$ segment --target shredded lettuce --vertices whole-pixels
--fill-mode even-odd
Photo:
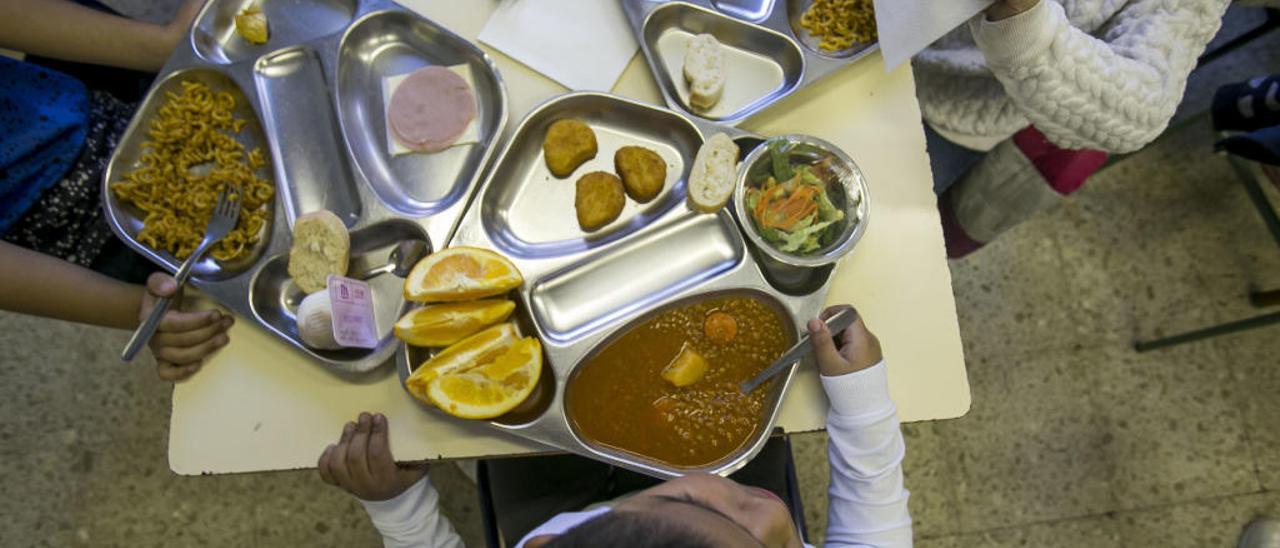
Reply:
[[[818,196],[818,207],[819,215],[822,219],[827,220],[838,221],[844,219],[844,211],[838,208],[831,202],[827,192],[821,192]]]
[[[836,220],[818,222],[802,229],[795,230],[785,235],[781,244],[777,247],[781,251],[792,253],[806,253],[811,252],[821,247],[820,235],[829,226],[836,222]]]
[[[745,196],[745,204],[748,212],[754,211],[760,199],[760,190],[752,188],[748,190]]]
[[[780,181],[789,181],[793,176],[792,168],[790,164],[789,157],[785,145],[779,141],[770,142],[769,151],[771,157],[773,173],[775,180]]]
[[[769,148],[773,179],[784,188],[773,199],[784,199],[790,196],[803,185],[816,187],[816,212],[798,221],[788,230],[764,226],[754,213],[764,193],[761,188],[749,189],[746,195],[746,204],[750,216],[763,239],[780,251],[801,255],[811,253],[819,249],[836,235],[828,228],[845,219],[844,211],[832,204],[827,192],[828,184],[808,165],[792,166],[787,146],[780,142],[771,142]],[[762,185],[768,185],[766,172]]]

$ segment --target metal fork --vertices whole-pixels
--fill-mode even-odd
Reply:
[[[195,265],[209,250],[214,244],[226,237],[236,224],[240,208],[239,189],[226,184],[220,194],[207,226],[202,240],[198,246],[182,264],[174,277],[179,289],[185,283]],[[133,334],[121,356],[122,360],[130,362],[153,335],[164,315],[172,303],[172,297],[163,297],[157,301],[147,319]]]

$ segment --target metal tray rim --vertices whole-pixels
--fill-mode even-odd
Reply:
[[[738,469],[757,454],[772,433],[796,368],[791,366],[779,385],[777,399],[762,423],[760,431],[737,453],[706,467],[673,467],[596,451],[571,432],[563,409],[564,387],[581,358],[620,330],[632,325],[637,317],[686,299],[695,299],[705,294],[735,291],[755,291],[777,301],[787,313],[798,334],[807,318],[815,316],[823,304],[831,282],[829,272],[824,280],[809,293],[799,296],[777,290],[767,278],[750,248],[752,244],[739,232],[744,257],[732,268],[708,279],[664,296],[646,308],[607,322],[590,334],[565,343],[544,338],[545,366],[554,370],[556,391],[544,411],[530,421],[515,425],[492,421],[487,422],[494,430],[522,437],[563,450],[602,460],[642,473],[660,477],[673,477],[694,472],[704,472],[726,475]],[[509,258],[525,272],[525,282],[517,292],[527,320],[540,334],[544,329],[537,324],[536,315],[529,312],[531,292],[539,280],[571,264],[581,263],[606,254],[638,235],[660,229],[679,216],[684,209],[677,206],[639,231],[603,246],[560,257],[535,259],[514,256]],[[497,247],[473,203],[449,244]],[[517,134],[538,113],[559,102],[587,96],[628,103],[638,103],[633,99],[600,92],[573,92],[552,97],[531,110],[516,128]],[[732,128],[698,121],[676,110],[639,103],[644,106],[670,112],[692,123],[704,139],[708,131],[721,131],[741,137],[760,137]],[[507,161],[514,139],[509,139],[473,199],[480,200],[502,162]],[[412,371],[407,345],[401,344],[396,353],[397,371],[402,383]],[[735,231],[741,231],[736,216],[726,209],[717,214]],[[421,406],[447,420],[461,420],[450,417],[420,402]],[[561,362],[573,355],[571,363]]]
[[[356,230],[385,221],[400,219],[418,225],[428,236],[445,243],[451,239],[494,159],[494,150],[500,146],[509,116],[509,97],[505,81],[492,57],[471,42],[426,17],[389,0],[354,0],[355,9],[347,24],[333,32],[307,40],[281,45],[246,58],[226,63],[215,62],[200,55],[196,48],[195,25],[188,29],[178,48],[171,54],[156,78],[157,85],[179,73],[194,70],[206,70],[225,76],[237,85],[266,133],[262,100],[253,79],[253,68],[259,59],[290,48],[309,47],[319,56],[328,87],[324,92],[336,115],[335,59],[341,39],[357,23],[376,13],[398,11],[423,20],[480,59],[493,78],[497,89],[498,118],[491,139],[480,144],[486,149],[461,194],[453,204],[428,217],[416,218],[390,207],[372,192],[362,174],[353,173],[362,206],[361,217],[351,229]],[[193,276],[189,283],[223,305],[280,339],[287,345],[330,373],[351,380],[392,363],[399,342],[390,336],[376,349],[363,358],[351,361],[334,360],[320,355],[263,321],[253,308],[249,291],[262,268],[273,258],[286,251],[291,240],[289,229],[292,219],[281,195],[280,162],[272,150],[271,179],[276,191],[262,249],[251,264],[224,278],[216,279]],[[110,190],[111,181],[117,179],[117,161],[122,149],[117,148],[112,154],[100,183],[104,216],[112,233],[129,247],[165,271],[173,274],[181,263],[131,238],[122,224],[124,218],[116,206]],[[124,136],[143,129],[143,117],[136,113],[126,128]],[[350,157],[351,152],[346,131],[338,118],[344,153]],[[432,227],[431,219],[452,214],[448,227]],[[203,18],[216,2],[207,2],[197,14],[196,20]],[[143,102],[150,102],[159,87],[154,83]],[[263,148],[271,149],[269,136]]]

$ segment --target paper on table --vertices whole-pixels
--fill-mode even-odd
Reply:
[[[496,8],[479,35],[479,40],[501,51],[507,55],[573,90],[610,91],[637,50],[637,44],[619,2],[612,0],[505,0]]]
[[[993,0],[875,0],[874,4],[877,24],[879,46],[882,52],[886,72],[892,71],[896,66],[909,59],[935,41],[991,4]]]
[[[392,94],[404,79],[408,77],[411,72],[399,75],[384,77],[382,83],[383,111],[388,113]],[[471,144],[476,144],[480,142],[478,118],[474,116],[462,134],[450,147]],[[410,149],[401,144],[394,136],[388,119],[386,125],[386,139],[388,151],[392,156],[415,153],[428,153]],[[470,65],[465,64],[446,67],[451,71],[462,77],[472,89],[474,99],[476,89]],[[478,113],[480,108],[477,103],[476,112]]]

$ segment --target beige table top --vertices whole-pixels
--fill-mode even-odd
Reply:
[[[858,162],[868,180],[872,204],[869,229],[857,248],[838,265],[829,299],[831,303],[853,302],[881,340],[890,370],[890,388],[903,422],[957,417],[968,412],[970,397],[952,292],[912,74],[906,65],[886,75],[878,54],[841,71],[772,107],[742,127],[762,134],[807,133],[834,142]],[[384,413],[389,417],[393,450],[398,459],[460,458],[548,451],[547,447],[475,423],[439,417],[425,412],[403,391],[392,369],[360,385],[340,380],[243,319],[231,331],[231,342],[192,379],[175,387],[168,451],[172,470],[180,474],[225,473],[313,467],[320,452],[337,437],[343,424],[364,410]],[[508,131],[535,105],[566,89],[488,47],[509,87],[511,114]],[[823,429],[827,402],[813,370],[800,371],[785,401],[779,425],[789,432]],[[468,3],[468,9],[458,9],[452,2],[401,0],[404,4],[470,39],[476,37],[497,0]],[[613,92],[657,104],[663,104],[642,57],[637,53]]]

